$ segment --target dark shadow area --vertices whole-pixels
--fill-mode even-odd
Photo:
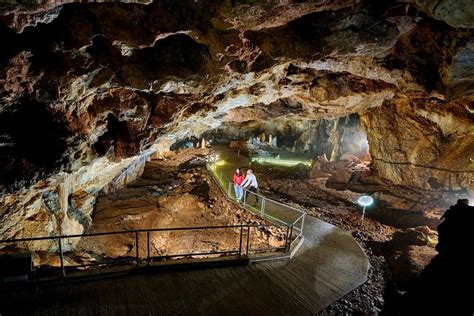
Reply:
[[[15,33],[2,21],[0,21],[0,39],[1,37],[3,43],[2,48],[0,51],[0,69],[3,69],[7,63],[9,59],[15,50],[15,46],[17,45],[17,40],[15,36]]]
[[[64,123],[48,110],[47,105],[35,101],[25,100],[0,114],[0,162],[2,166],[0,170],[0,185],[12,186],[16,186],[20,187],[35,179],[39,174],[48,174],[52,172],[64,162],[63,156],[66,150],[66,139],[69,135],[68,129]]]
[[[141,64],[143,73],[151,78],[157,78],[167,76],[182,78],[203,73],[206,69],[210,57],[208,49],[206,46],[198,43],[188,35],[184,34],[174,34],[158,41],[151,47],[138,50],[132,57],[132,63]]]
[[[129,133],[126,121],[121,121],[117,119],[114,115],[110,113],[107,117],[107,130],[104,134],[100,136],[97,142],[93,145],[93,149],[101,156],[108,154],[112,157],[126,157],[129,153],[133,154],[135,145],[131,142],[130,132]]]
[[[421,315],[473,315],[474,309],[472,285],[474,281],[474,273],[472,261],[472,247],[474,243],[474,236],[472,232],[472,226],[474,222],[474,207],[468,205],[468,200],[458,200],[457,204],[450,207],[443,216],[444,221],[438,226],[439,241],[436,247],[438,253],[425,268],[417,279],[413,281],[406,294],[387,303],[386,307],[387,311],[396,311],[389,314],[406,315],[412,314]]]

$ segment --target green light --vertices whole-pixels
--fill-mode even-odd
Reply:
[[[250,160],[261,164],[270,164],[284,166],[294,166],[299,164],[303,164],[309,167],[311,166],[312,162],[312,160],[291,159],[279,159],[268,157],[255,157]]]
[[[213,162],[213,166],[221,166],[226,164],[226,161],[225,160],[221,160],[219,161],[218,161],[214,163]]]

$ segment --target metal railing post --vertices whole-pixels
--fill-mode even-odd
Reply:
[[[60,236],[58,239],[58,243],[60,255],[60,263],[62,272],[62,276],[65,277],[66,275],[64,264],[63,250],[62,247],[62,240]]]
[[[230,199],[231,197],[232,183],[229,181],[228,184],[228,195]]]
[[[242,247],[243,231],[243,225],[241,225],[240,228],[240,236],[239,251],[239,260],[241,257],[242,251]]]
[[[246,254],[247,258],[249,257],[250,241],[250,226],[251,225],[247,224],[247,239],[246,250]]]
[[[150,233],[151,232],[147,231],[147,266],[151,265],[150,264]]]
[[[136,251],[136,264],[138,267],[139,263],[139,246],[138,231],[135,231],[135,235]]]
[[[60,260],[60,265],[63,277],[66,277],[64,250],[62,240],[71,240],[71,238],[82,238],[96,236],[116,235],[131,234],[135,234],[135,259],[131,250],[130,255],[125,259],[110,261],[118,263],[127,262],[128,265],[136,261],[137,268],[144,262],[146,257],[147,262],[150,266],[153,259],[156,258],[186,257],[191,255],[230,254],[234,256],[237,251],[240,259],[245,255],[250,258],[250,251],[258,252],[279,249],[291,250],[292,242],[292,235],[293,227],[297,228],[296,221],[302,220],[301,227],[304,227],[304,216],[307,213],[303,213],[291,226],[285,225],[287,228],[286,234],[285,247],[258,248],[258,244],[251,250],[251,228],[267,227],[280,227],[279,230],[284,228],[280,225],[252,225],[248,223],[236,225],[218,226],[184,227],[147,229],[139,229],[124,231],[116,231],[77,235],[71,235],[40,237],[16,239],[4,240],[0,240],[0,245],[6,243],[31,241],[42,240],[49,240],[53,243],[57,241]],[[225,250],[226,251],[212,250],[211,252],[198,249],[197,252],[185,253],[161,255],[151,256],[151,239],[150,235],[155,232],[172,231],[189,231],[215,229],[222,229],[224,228],[240,229],[239,244],[239,249]],[[143,259],[141,259],[139,246],[140,244],[139,233],[147,233],[146,240],[146,255],[143,254]],[[109,262],[96,262],[76,265],[66,263],[69,269],[96,265],[101,266]],[[246,245],[246,249],[243,248],[243,237],[245,225],[247,228]]]
[[[288,252],[288,242],[289,238],[290,226],[287,226],[287,229],[285,243],[285,252]]]
[[[262,195],[261,198],[262,201],[260,213],[262,218],[264,218],[265,214],[264,210],[265,208],[265,199]],[[257,198],[258,198],[257,194],[256,197]]]
[[[247,191],[244,187],[243,189],[243,196],[244,194],[243,201],[243,208],[247,207],[246,206],[246,201]]]
[[[291,240],[293,228],[293,224],[291,224],[290,229],[290,236],[289,234],[290,242],[290,246],[291,244]]]
[[[303,235],[303,231],[305,219],[306,213],[304,213],[302,218],[302,222],[300,232],[301,236]]]

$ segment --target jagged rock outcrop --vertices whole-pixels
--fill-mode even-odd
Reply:
[[[149,154],[166,149],[176,141],[208,132],[222,125],[247,126],[269,118],[276,121],[334,120],[356,114],[360,116],[368,138],[370,152],[380,175],[395,183],[433,189],[463,189],[472,187],[472,162],[466,160],[473,156],[473,78],[472,19],[467,1],[388,1],[380,2],[356,0],[319,1],[185,1],[87,3],[43,1],[32,5],[1,5],[0,10],[0,36],[4,48],[0,53],[0,188],[1,237],[9,237],[78,232],[86,230],[91,204],[98,192],[109,187],[113,178],[124,184],[140,173],[138,167]],[[136,170],[135,176],[127,176],[127,170]]]
[[[436,254],[434,247],[436,240],[435,232],[424,226],[419,226],[421,227],[410,228],[403,231],[396,232],[391,240],[385,245],[388,249],[386,251],[391,253],[389,260],[389,267],[391,271],[394,282],[405,286],[418,277],[424,268]]]
[[[433,0],[429,1],[417,0],[408,0],[407,3],[413,3],[417,7],[435,18],[444,21],[450,25],[457,27],[471,28],[474,27],[474,5],[472,1],[464,0],[457,1],[447,0]]]
[[[361,119],[366,129],[370,146],[370,151],[376,168],[381,176],[396,184],[436,190],[443,189],[450,190],[473,189],[474,162],[472,158],[474,151],[474,127],[472,114],[459,115],[466,111],[463,104],[445,102],[434,99],[412,99],[388,103],[381,107],[368,112]]]

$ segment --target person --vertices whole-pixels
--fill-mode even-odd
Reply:
[[[248,195],[248,191],[255,193],[255,198],[256,200],[254,205],[257,205],[259,200],[258,199],[258,195],[256,195],[257,193],[258,185],[257,180],[251,169],[247,169],[247,174],[242,184],[242,187],[248,190],[246,193],[246,199]]]
[[[233,177],[234,187],[236,198],[239,203],[240,203],[243,197],[243,193],[242,182],[243,182],[245,177],[244,176],[240,168],[237,168],[235,172]]]

